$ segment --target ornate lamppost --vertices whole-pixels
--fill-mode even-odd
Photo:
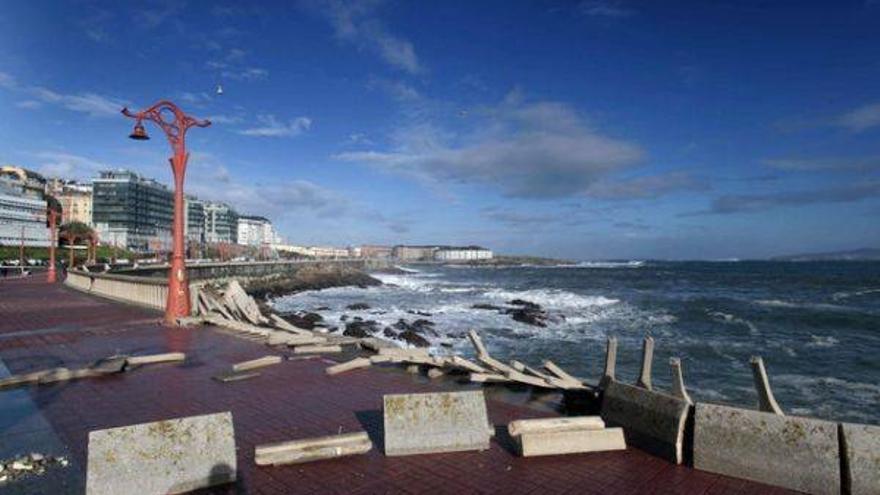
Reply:
[[[58,243],[57,236],[57,223],[58,211],[50,206],[47,211],[50,233],[50,241],[49,252],[50,256],[49,265],[47,273],[47,283],[55,283],[57,280],[56,265],[56,247]]]
[[[184,182],[186,166],[188,159],[185,143],[186,132],[191,126],[206,127],[210,125],[210,121],[196,119],[186,114],[171,101],[161,100],[145,110],[134,113],[124,107],[122,114],[136,120],[133,131],[129,138],[137,140],[149,140],[143,124],[144,120],[152,121],[164,131],[172,149],[173,156],[169,159],[174,177],[174,211],[172,235],[173,239],[173,251],[168,282],[168,294],[166,302],[165,320],[167,324],[176,325],[177,318],[190,315],[191,309],[188,284],[185,268],[184,249]]]

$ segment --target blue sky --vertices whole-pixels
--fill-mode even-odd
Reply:
[[[727,2],[527,1],[421,2],[319,0],[296,2],[9,2],[0,13],[0,159],[54,175],[86,179],[105,168],[127,167],[170,184],[167,145],[157,129],[148,127],[154,139],[145,143],[126,139],[132,123],[118,114],[120,106],[141,107],[169,97],[194,116],[213,119],[211,128],[190,130],[187,190],[202,197],[229,201],[243,213],[269,216],[291,242],[300,244],[421,243],[477,243],[501,252],[577,258],[738,258],[880,246],[880,2],[731,1]]]

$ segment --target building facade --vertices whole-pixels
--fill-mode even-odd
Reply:
[[[389,246],[375,245],[362,245],[360,248],[360,256],[364,258],[373,259],[390,259],[392,256],[393,248]]]
[[[434,252],[438,250],[438,246],[409,246],[399,245],[393,247],[392,254],[393,258],[403,261],[429,261],[434,259]]]
[[[226,204],[221,202],[206,202],[204,206],[205,216],[205,238],[208,243],[237,243],[238,231],[238,221],[239,215],[233,208]]]
[[[242,245],[257,246],[261,246],[275,244],[280,244],[278,237],[272,224],[269,220],[263,217],[242,215],[238,219],[237,243]]]
[[[92,205],[93,193],[91,184],[82,184],[73,182],[63,184],[52,193],[61,205],[62,209],[61,223],[79,222],[89,225],[93,225],[92,210]]]
[[[114,245],[142,252],[168,249],[171,245],[171,230],[173,218],[173,195],[169,188],[151,179],[144,178],[133,172],[125,170],[101,172],[99,178],[93,179],[92,221],[102,243],[110,245]]]
[[[0,245],[11,246],[18,246],[22,244],[28,247],[48,247],[50,242],[49,231],[46,224],[46,210],[47,206],[45,198],[37,198],[19,181],[7,176],[0,176]]]
[[[468,246],[466,247],[441,247],[434,252],[434,260],[444,262],[464,262],[486,260],[492,259],[494,255],[492,251],[478,246]]]
[[[186,196],[184,201],[185,207],[185,215],[186,221],[184,227],[184,237],[188,243],[197,243],[200,247],[206,242],[205,223],[206,225],[205,210],[205,203],[197,198],[190,196]]]

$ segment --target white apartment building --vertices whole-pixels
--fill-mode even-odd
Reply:
[[[237,241],[239,245],[260,246],[270,244],[279,244],[279,238],[272,224],[268,219],[258,216],[243,216],[238,217],[238,236]]]
[[[435,261],[450,262],[462,262],[484,260],[492,259],[494,255],[492,251],[478,246],[469,246],[467,247],[447,247],[438,249],[434,253],[434,257]]]
[[[4,178],[0,178],[0,245],[17,246],[23,241],[26,247],[48,247],[50,243],[49,232],[46,223],[46,211],[47,205],[45,199],[35,197],[23,189],[21,184]]]

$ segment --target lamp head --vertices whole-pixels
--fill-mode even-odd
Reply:
[[[150,139],[146,132],[145,128],[139,120],[135,125],[132,134],[128,137],[134,140],[148,140]]]

